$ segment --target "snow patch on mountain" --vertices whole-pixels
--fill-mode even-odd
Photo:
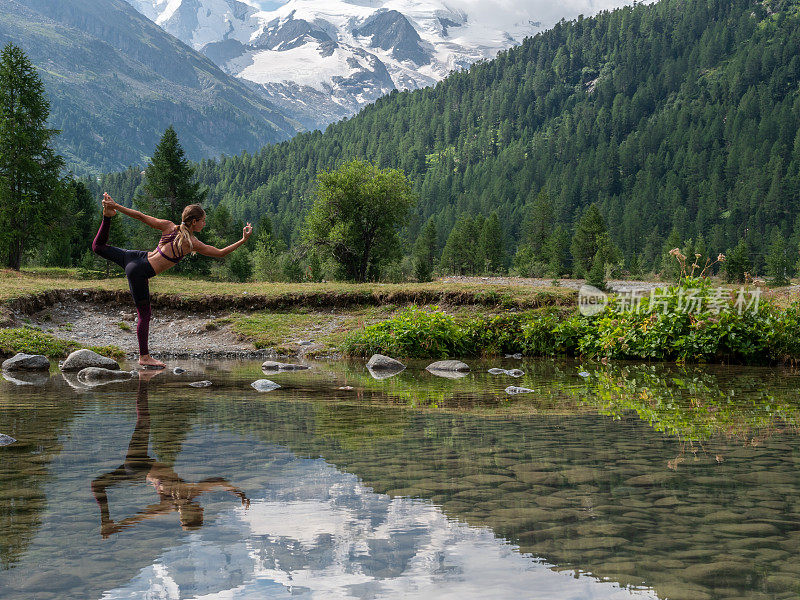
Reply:
[[[466,68],[477,60],[493,58],[498,52],[541,30],[541,24],[530,19],[504,23],[503,27],[490,25],[461,8],[452,8],[442,0],[291,0],[273,10],[262,10],[238,0],[127,0],[140,12],[189,45],[204,53],[227,72],[257,84],[270,99],[308,127],[315,128],[355,113],[363,106],[396,89],[415,89],[433,84],[454,70]]]

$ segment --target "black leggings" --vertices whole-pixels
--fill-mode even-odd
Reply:
[[[121,249],[107,244],[109,235],[110,223],[110,217],[103,217],[101,225],[92,245],[92,250],[99,255],[117,264],[124,269],[128,280],[130,291],[135,303],[138,315],[137,326],[137,337],[141,356],[149,354],[148,346],[149,326],[151,315],[149,284],[149,278],[156,275],[147,257],[149,253],[142,251]]]

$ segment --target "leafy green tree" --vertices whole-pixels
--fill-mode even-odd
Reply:
[[[415,243],[413,256],[414,260],[414,273],[417,280],[421,282],[431,280],[436,258],[437,242],[437,233],[435,223],[430,217]]]
[[[173,127],[169,126],[165,131],[153,154],[151,161],[145,171],[144,195],[135,199],[137,206],[143,211],[158,217],[167,219],[175,223],[180,223],[183,208],[190,204],[200,204],[206,199],[207,191],[200,182],[194,181],[194,170],[186,156]]]
[[[769,277],[769,284],[772,286],[784,286],[789,283],[787,275],[790,265],[785,241],[779,230],[775,229],[772,234],[767,256],[766,260],[767,266],[767,274]]]
[[[95,234],[99,219],[99,204],[95,202],[86,186],[81,182],[70,178],[66,183],[66,188],[63,197],[64,204],[63,211],[58,216],[58,221],[47,240],[43,242],[42,260],[46,265],[63,267],[76,266],[81,262]],[[121,244],[120,238],[114,238],[117,244]],[[115,227],[115,234],[120,227]]]
[[[238,251],[233,253],[226,259],[226,270],[229,279],[239,282],[246,282],[252,277],[253,271],[253,263],[249,252],[243,248]]]
[[[0,241],[7,266],[19,271],[25,251],[47,236],[52,227],[57,224],[67,194],[61,175],[63,160],[51,147],[51,141],[57,131],[46,126],[50,108],[41,79],[22,49],[9,42],[0,53]]]
[[[397,169],[380,169],[365,161],[351,160],[335,170],[323,172],[318,175],[316,198],[302,230],[305,243],[332,257],[338,266],[340,276],[348,280],[363,282],[379,274],[381,265],[400,254],[399,228],[407,221],[410,210],[417,200],[405,175]]]

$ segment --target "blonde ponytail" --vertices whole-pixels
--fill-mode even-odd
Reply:
[[[193,235],[190,228],[194,222],[202,219],[206,216],[203,208],[198,204],[192,204],[185,207],[182,214],[182,221],[179,226],[179,231],[175,238],[175,242],[182,252],[184,242],[188,242],[189,251],[184,254],[194,253],[193,246]]]
[[[174,242],[177,248],[179,248],[182,254],[185,255],[193,252],[192,234],[184,221],[179,224],[179,229]],[[188,252],[183,252],[184,242],[188,242],[189,248]]]

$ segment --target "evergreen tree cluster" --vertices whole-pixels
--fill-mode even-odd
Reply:
[[[197,181],[207,187],[210,206],[226,206],[235,219],[255,221],[270,219],[272,235],[290,248],[297,246],[313,198],[316,176],[353,158],[404,171],[420,200],[403,234],[414,263],[424,277],[432,262],[443,273],[488,273],[510,267],[520,273],[555,277],[614,271],[670,273],[676,266],[664,260],[670,247],[680,247],[686,256],[729,254],[742,243],[751,274],[780,269],[791,275],[800,239],[800,204],[793,202],[800,189],[800,2],[794,0],[661,0],[565,22],[465,71],[454,73],[436,86],[412,92],[392,92],[352,118],[252,153],[203,161],[197,166]],[[125,198],[136,194],[144,179],[138,168],[102,178],[101,185]],[[422,256],[435,238],[435,260]],[[500,226],[482,232],[494,213]]]

